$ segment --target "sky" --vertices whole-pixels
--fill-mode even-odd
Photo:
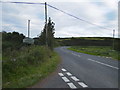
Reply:
[[[61,12],[50,7],[47,7],[48,13],[48,17],[51,17],[51,19],[55,24],[55,37],[112,37],[113,35],[113,30],[115,30],[115,37],[118,37],[118,1],[120,0],[15,0],[17,2],[26,2],[43,3],[46,1],[47,3],[57,8],[75,16],[79,18],[87,21],[96,25],[92,25],[72,17],[65,14]],[[24,4],[2,3],[1,5],[0,3],[0,8],[2,5],[2,16],[1,15],[0,17],[2,17],[2,32],[3,31],[11,32],[14,31],[21,33],[23,33],[26,37],[27,35],[27,23],[29,19],[30,21],[30,37],[33,38],[39,36],[44,27],[45,22],[44,18],[44,5],[42,4]],[[13,1],[15,1],[13,0],[4,0],[4,2]],[[100,28],[100,27],[104,27],[105,28]]]

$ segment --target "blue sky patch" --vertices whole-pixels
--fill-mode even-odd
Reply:
[[[106,18],[109,20],[115,20],[117,16],[116,12],[114,11],[112,11],[106,14]]]

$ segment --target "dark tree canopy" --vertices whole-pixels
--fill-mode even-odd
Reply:
[[[8,33],[4,31],[2,33],[2,49],[4,50],[8,48],[12,48],[10,49],[16,48],[20,48],[22,46],[23,42],[23,39],[26,37],[22,34],[18,34],[20,33],[13,31],[15,32],[8,32]]]
[[[52,22],[50,16],[47,24],[47,38],[46,35],[46,24],[44,27],[43,31],[41,32],[40,39],[40,43],[43,45],[47,44],[46,43],[46,39],[47,41],[48,47],[51,49],[53,49],[54,45],[54,35],[55,31],[54,33],[55,30],[54,25],[56,25]]]

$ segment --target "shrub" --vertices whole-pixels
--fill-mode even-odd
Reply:
[[[52,56],[50,55],[52,54],[51,52],[47,47],[43,46],[28,46],[30,47],[25,47],[23,48],[18,51],[17,50],[11,51],[12,52],[6,55],[5,53],[3,56],[3,65],[2,63],[3,67],[3,80],[7,80],[4,78],[8,77],[6,78],[12,78],[8,76],[11,75],[11,76],[16,74],[17,73],[19,72],[17,70],[23,67],[24,68],[30,66],[30,65],[35,66],[42,64],[47,59]],[[20,72],[23,73],[23,72],[24,71]]]

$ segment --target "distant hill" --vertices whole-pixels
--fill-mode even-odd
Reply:
[[[114,38],[114,39],[110,37],[73,37],[69,38],[55,38],[56,42],[59,43],[60,46],[109,46],[113,47],[113,43],[114,45],[114,49],[119,50],[120,50],[120,38]]]

